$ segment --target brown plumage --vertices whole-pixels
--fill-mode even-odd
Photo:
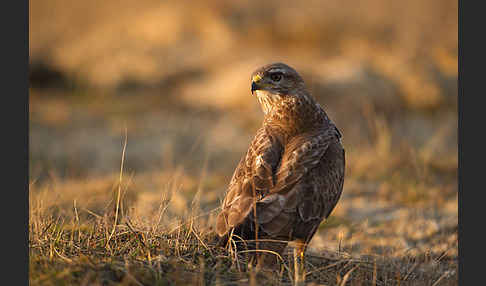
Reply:
[[[248,240],[264,240],[257,246],[261,249],[271,250],[281,254],[289,241],[297,240],[303,243],[302,255],[306,245],[312,238],[321,222],[329,216],[339,199],[343,188],[345,161],[344,150],[340,142],[341,134],[322,108],[308,92],[302,79],[294,69],[282,63],[276,63],[261,67],[252,74],[252,94],[256,95],[265,114],[262,126],[251,143],[247,152],[241,159],[229,184],[217,221],[216,231],[225,243],[230,235]],[[265,239],[278,240],[282,242],[264,242]],[[249,243],[250,248],[255,248],[255,244]]]

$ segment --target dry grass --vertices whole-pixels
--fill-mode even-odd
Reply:
[[[238,254],[216,246],[216,238],[212,228],[219,203],[235,162],[224,150],[203,148],[211,138],[197,139],[200,133],[193,133],[192,143],[182,150],[163,151],[159,169],[137,168],[130,160],[140,138],[149,131],[150,121],[127,117],[123,118],[129,129],[125,146],[125,131],[118,129],[116,144],[100,146],[101,153],[110,148],[118,154],[112,165],[122,167],[118,173],[103,173],[73,176],[57,175],[54,166],[46,176],[33,177],[30,187],[29,236],[31,285],[195,285],[290,285],[292,281],[292,254],[283,256],[285,265],[279,273],[257,272],[246,265],[246,253]],[[322,285],[457,285],[457,216],[456,161],[439,156],[437,144],[444,148],[442,139],[449,134],[441,128],[420,147],[393,143],[400,137],[392,132],[392,122],[373,108],[363,113],[367,126],[366,144],[357,145],[346,142],[348,162],[344,193],[336,209],[314,238],[306,256],[307,282]],[[50,117],[43,121],[43,109],[47,103],[67,100],[49,96],[33,98],[31,109],[31,123],[35,129],[52,123]],[[200,114],[202,119],[211,122],[208,133],[213,134],[222,128],[220,120],[230,125],[235,122],[212,115]],[[75,97],[68,100],[72,109],[79,104],[90,117],[97,112],[97,104],[80,101]],[[117,114],[116,110],[123,109],[126,115],[138,107],[125,98],[129,106],[107,104],[114,110],[102,109],[107,114]],[[85,125],[77,119],[67,126],[79,128]],[[49,146],[49,141],[34,141],[42,137],[33,137],[33,141]],[[344,128],[355,121],[341,121]],[[93,165],[77,164],[77,168],[88,168]],[[148,149],[148,156],[154,156],[154,149]],[[203,153],[201,160],[197,159],[199,151]],[[228,162],[220,167],[215,162]],[[194,132],[190,128],[180,132]],[[169,159],[179,156],[181,160]],[[182,117],[188,116],[179,110]],[[62,134],[70,134],[67,129]]]
[[[132,285],[173,285],[202,284],[206,285],[291,284],[292,255],[283,256],[286,267],[279,273],[256,273],[246,266],[245,253],[234,254],[216,246],[212,228],[218,206],[237,161],[246,148],[258,124],[260,115],[255,106],[255,112],[234,112],[190,106],[174,98],[162,98],[156,94],[138,92],[137,96],[83,95],[58,96],[47,90],[32,90],[30,105],[30,163],[31,172],[29,224],[29,276],[32,285],[110,285],[118,283]],[[346,178],[342,198],[328,221],[323,224],[309,247],[306,260],[307,282],[330,285],[457,285],[457,160],[455,116],[447,107],[432,115],[397,110],[393,105],[380,105],[379,101],[352,100],[353,96],[342,92],[339,97],[320,97],[319,101],[325,102],[331,116],[343,132],[347,158]],[[121,158],[124,158],[123,175],[120,171]],[[127,144],[124,150],[125,126],[127,131]]]
[[[29,34],[31,69],[30,117],[29,276],[31,285],[287,285],[292,283],[292,255],[286,253],[281,273],[257,272],[246,264],[246,253],[236,253],[217,247],[213,230],[216,212],[235,167],[261,121],[262,112],[249,94],[249,76],[256,67],[274,61],[283,61],[295,67],[303,76],[311,91],[343,133],[343,143],[346,150],[346,174],[343,196],[327,222],[323,223],[310,245],[306,257],[307,282],[311,285],[457,285],[457,1],[442,0],[401,2],[381,0],[340,2],[318,1],[195,1],[117,1],[115,10],[113,3],[88,0],[67,4],[59,0],[31,1]]]
[[[33,285],[108,285],[120,283],[135,285],[202,284],[206,285],[291,284],[292,255],[283,256],[286,267],[279,273],[255,273],[245,265],[245,252],[237,255],[216,246],[212,229],[217,209],[233,170],[259,123],[259,112],[230,112],[213,109],[195,108],[173,98],[164,98],[152,93],[121,96],[59,96],[43,90],[32,90],[30,105],[31,174],[29,224],[30,280]],[[347,153],[347,165],[343,196],[327,222],[323,224],[311,243],[307,255],[307,282],[328,285],[429,285],[457,285],[457,139],[454,113],[445,107],[437,114],[425,115],[403,110],[397,115],[395,106],[381,106],[380,102],[351,100],[352,96],[344,93],[338,97],[318,97],[325,104],[332,118],[344,133],[344,143]],[[125,125],[127,129],[127,145],[124,149]],[[121,169],[121,158],[125,158]]]
[[[121,182],[123,208],[117,203],[118,183],[114,176],[90,185],[84,184],[80,192],[75,183],[47,186],[40,188],[33,184],[30,191],[29,232],[30,264],[30,281],[32,285],[110,285],[120,283],[124,285],[247,285],[251,279],[256,279],[259,285],[291,285],[292,274],[287,271],[292,264],[291,255],[284,257],[285,266],[280,273],[254,273],[247,267],[245,253],[240,253],[236,256],[224,249],[216,246],[216,239],[211,227],[214,220],[214,210],[202,211],[195,204],[181,216],[174,215],[169,209],[174,190],[166,189],[162,192],[157,210],[140,215],[136,199],[127,199],[127,181]],[[349,285],[457,285],[457,243],[453,240],[448,242],[446,247],[453,247],[446,252],[428,251],[415,253],[411,251],[400,252],[384,246],[369,250],[364,250],[375,239],[393,240],[386,234],[373,234],[378,228],[382,232],[393,226],[387,225],[366,227],[353,225],[346,230],[355,233],[365,232],[368,238],[358,237],[356,241],[345,241],[350,235],[342,235],[337,250],[322,249],[310,251],[306,256],[307,281],[327,285],[343,285],[347,279]],[[419,234],[415,228],[412,234],[418,236],[417,243],[422,240],[429,247],[436,244],[432,239],[437,233],[427,234],[427,228]],[[447,237],[446,230],[437,230]],[[353,243],[362,247],[357,251]],[[326,226],[320,233],[330,230]]]
[[[170,204],[170,195],[160,199],[158,210],[143,216],[136,216],[136,212],[124,197],[119,219],[115,221],[116,213],[116,181],[113,177],[103,180],[105,193],[101,195],[106,197],[104,210],[93,211],[95,205],[100,202],[99,198],[91,198],[92,203],[87,202],[87,196],[96,195],[95,187],[83,188],[84,194],[79,194],[69,203],[73,196],[68,194],[56,198],[54,189],[31,187],[29,231],[30,265],[30,281],[32,285],[110,285],[120,283],[124,285],[247,285],[252,278],[257,280],[259,285],[290,285],[292,274],[287,271],[292,262],[290,255],[284,258],[287,266],[279,273],[254,273],[246,266],[245,253],[240,253],[236,257],[221,247],[216,247],[215,236],[211,229],[214,216],[212,211],[198,212],[196,207],[187,211],[187,215],[178,217],[173,215],[167,210]],[[428,251],[415,254],[406,251],[399,254],[385,247],[375,249],[368,255],[352,249],[351,242],[341,242],[337,251],[325,250],[308,252],[306,260],[307,281],[327,285],[344,285],[345,280],[351,285],[457,285],[457,256],[454,249],[440,254]],[[367,228],[368,240],[373,240],[371,233],[379,227]],[[357,244],[365,246],[370,242],[358,239]],[[68,192],[69,184],[56,191]],[[387,235],[379,236],[375,239],[387,239]],[[454,247],[454,241],[449,241],[448,247]],[[128,182],[122,182],[124,190]],[[388,227],[379,226],[382,231]],[[434,245],[433,240],[426,245]],[[108,181],[115,185],[110,187]]]

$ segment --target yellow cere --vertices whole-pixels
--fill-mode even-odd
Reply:
[[[257,74],[258,75],[254,75],[252,78],[252,82],[257,82],[261,80],[263,78],[261,76]]]

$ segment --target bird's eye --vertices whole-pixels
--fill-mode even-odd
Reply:
[[[283,76],[282,73],[273,73],[272,75],[271,73],[271,77],[270,75],[272,81],[277,82],[281,80]]]

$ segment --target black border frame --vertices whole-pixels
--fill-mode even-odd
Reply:
[[[29,156],[29,107],[28,103],[29,93],[28,73],[29,69],[29,0],[3,2],[0,24],[3,36],[1,47],[2,51],[2,88],[3,109],[0,116],[0,121],[3,128],[2,137],[3,164],[4,168],[2,179],[3,203],[1,214],[3,225],[2,245],[4,250],[3,254],[5,265],[2,272],[2,284],[9,285],[29,285],[29,250],[28,246],[29,194],[29,176],[28,172]]]

